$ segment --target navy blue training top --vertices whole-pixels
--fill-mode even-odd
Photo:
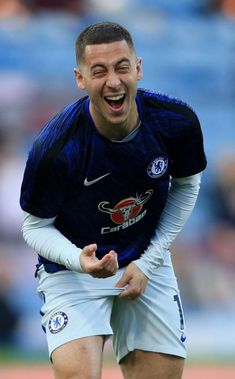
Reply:
[[[188,105],[176,99],[150,91],[139,89],[136,98],[141,123],[138,131],[130,141],[120,143],[108,140],[97,132],[89,112],[89,98],[85,97],[67,106],[44,127],[36,139],[29,154],[22,184],[20,202],[22,209],[30,214],[43,218],[55,218],[55,227],[76,246],[81,248],[91,243],[97,243],[97,257],[100,258],[112,249],[117,252],[120,267],[125,266],[132,261],[140,257],[149,244],[157,225],[168,195],[170,176],[178,178],[194,175],[206,168],[206,159],[203,146],[203,138],[198,118]],[[53,272],[66,268],[39,256],[39,262],[44,264],[46,271]]]

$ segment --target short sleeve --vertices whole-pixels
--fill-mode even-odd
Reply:
[[[201,128],[200,123],[195,113],[190,109],[186,109],[183,121],[182,118],[176,126],[177,132],[174,136],[174,140],[172,143],[174,152],[171,166],[170,175],[177,178],[190,176],[198,173],[202,171],[206,168],[207,162],[204,149],[203,141],[203,137]]]
[[[20,203],[22,209],[31,214],[38,217],[48,218],[55,217],[58,213],[62,204],[63,204],[65,198],[67,178],[66,161],[60,156],[56,157],[56,159],[44,158],[38,162],[38,155],[34,148],[33,148],[30,153],[27,161],[22,184],[21,188]]]

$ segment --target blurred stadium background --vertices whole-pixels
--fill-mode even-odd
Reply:
[[[110,20],[119,22],[129,29],[135,40],[138,54],[143,58],[144,77],[140,86],[178,97],[186,101],[194,108],[200,119],[204,135],[208,166],[203,178],[200,197],[192,217],[173,246],[175,266],[182,294],[187,324],[189,361],[199,363],[213,362],[235,366],[235,157],[235,0],[109,0],[7,0],[0,0],[0,366],[10,362],[23,361],[27,363],[47,360],[47,352],[44,334],[41,330],[39,312],[41,304],[36,295],[36,281],[33,274],[37,256],[26,247],[20,232],[22,215],[18,202],[21,181],[27,154],[33,139],[44,123],[66,104],[82,96],[75,83],[73,71],[75,65],[74,41],[80,30],[92,22]],[[109,344],[106,348],[107,356],[111,354]],[[221,375],[225,379],[229,376]]]

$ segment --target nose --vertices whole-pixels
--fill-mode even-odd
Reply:
[[[109,73],[106,81],[106,85],[111,88],[117,88],[119,87],[121,83],[120,79],[116,73],[114,72],[110,72],[112,73]]]

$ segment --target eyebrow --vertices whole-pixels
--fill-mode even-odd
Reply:
[[[115,62],[115,66],[117,66],[123,63],[129,63],[130,65],[130,60],[126,58],[121,58],[116,64]],[[96,63],[89,69],[93,70],[98,67],[104,68],[106,67],[105,64],[101,63]]]

